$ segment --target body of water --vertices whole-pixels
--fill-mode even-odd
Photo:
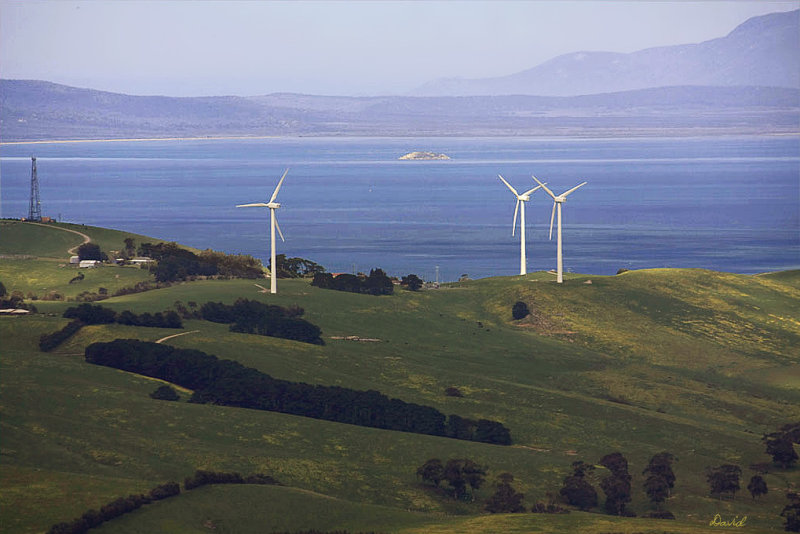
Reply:
[[[474,278],[519,273],[519,238],[510,235],[515,198],[496,176],[500,173],[521,192],[534,186],[533,173],[557,194],[587,180],[563,205],[564,267],[567,271],[613,275],[619,268],[696,267],[743,273],[800,268],[800,140],[796,137],[727,137],[723,138],[632,139],[418,138],[298,138],[32,144],[0,146],[0,198],[3,217],[26,217],[30,191],[30,156],[36,156],[43,214],[66,221],[120,229],[203,248],[268,258],[269,209],[235,209],[236,204],[267,201],[284,169],[291,168],[279,196],[278,218],[287,242],[278,244],[279,253],[312,259],[334,272],[366,271],[378,266],[395,275],[415,273],[431,281],[438,265],[442,280],[453,280],[465,273]],[[538,190],[527,205],[528,271],[556,268],[556,243],[547,239],[553,200]],[[399,155],[418,150],[447,153],[450,161],[398,161]]]

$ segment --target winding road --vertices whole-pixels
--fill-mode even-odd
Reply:
[[[78,231],[59,227],[46,224],[27,221],[26,223],[29,224],[42,226],[48,228],[60,230],[76,234],[83,238],[83,242],[67,250],[67,254],[74,255],[79,247],[90,242],[91,238],[87,235]]]

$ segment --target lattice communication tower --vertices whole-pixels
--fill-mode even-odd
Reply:
[[[30,202],[28,220],[35,221],[42,221],[41,207],[37,172],[36,158],[32,156],[31,185]]]

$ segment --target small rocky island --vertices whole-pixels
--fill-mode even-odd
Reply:
[[[415,151],[404,155],[398,158],[400,160],[448,160],[451,158],[445,154],[430,152]]]

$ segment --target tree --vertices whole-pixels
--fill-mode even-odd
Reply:
[[[751,494],[753,500],[760,496],[768,493],[768,488],[765,480],[759,475],[753,475],[748,484],[747,488]]]
[[[664,451],[656,454],[651,458],[647,466],[642,473],[648,476],[646,478],[655,477],[659,477],[663,479],[667,486],[668,498],[671,494],[670,490],[674,487],[674,483],[676,478],[671,468],[672,463],[678,459],[669,452]]]
[[[790,502],[785,506],[780,515],[784,518],[784,530],[788,532],[800,532],[800,495],[795,492],[788,492],[786,495]]]
[[[490,497],[486,504],[484,509],[491,513],[520,513],[526,511],[522,503],[525,495],[515,491],[511,484],[515,477],[510,473],[503,473],[498,476],[498,480],[495,493]]]
[[[444,475],[444,467],[440,459],[436,458],[428,460],[421,466],[417,470],[417,476],[421,478],[422,480],[431,482],[438,488]]]
[[[514,320],[520,320],[529,315],[530,313],[527,304],[521,301],[517,301],[512,308],[512,316]]]
[[[606,496],[605,507],[607,513],[614,515],[627,515],[626,504],[631,501],[631,477],[628,472],[628,462],[621,453],[617,452],[605,456],[600,460],[600,464],[607,468],[612,473],[602,480],[600,486]]]
[[[124,239],[124,253],[126,257],[130,257],[135,256],[136,250],[136,246],[135,241],[132,237],[128,237]]]
[[[467,484],[463,474],[463,460],[451,459],[446,462],[443,473],[443,478],[452,489],[454,498],[457,499],[463,499],[466,495],[466,486]]]
[[[662,476],[656,475],[651,475],[646,480],[644,484],[644,489],[650,501],[660,510],[661,504],[666,500],[669,495],[669,486],[667,481]]]
[[[741,469],[738,465],[728,464],[724,464],[717,467],[707,468],[706,473],[706,477],[710,487],[710,494],[717,494],[721,499],[722,493],[730,493],[735,499],[735,493],[740,489],[739,482],[741,474]]]
[[[393,293],[393,284],[391,280],[381,268],[371,269],[369,276],[363,282],[363,292],[373,295],[388,295]]]
[[[94,243],[84,243],[78,247],[78,252],[79,260],[93,260],[102,261],[108,257],[103,253],[98,245]]]
[[[1,281],[0,284],[0,297],[5,297],[7,294],[7,290],[3,283]]]
[[[412,291],[416,291],[420,289],[423,285],[423,280],[414,274],[409,274],[401,279],[401,285]]]
[[[585,511],[597,506],[598,500],[597,492],[591,484],[585,478],[586,473],[594,470],[594,466],[580,461],[572,463],[573,470],[573,474],[565,478],[559,494],[571,505],[576,506]]]
[[[485,476],[486,472],[485,468],[469,459],[450,459],[444,467],[443,478],[453,490],[454,499],[466,500],[469,495],[466,489],[468,485],[473,491],[479,489],[485,480]]]
[[[764,435],[762,439],[766,447],[766,453],[772,457],[775,464],[780,466],[785,469],[789,468],[799,459],[793,445],[793,434],[788,432],[779,431],[773,433]]]

